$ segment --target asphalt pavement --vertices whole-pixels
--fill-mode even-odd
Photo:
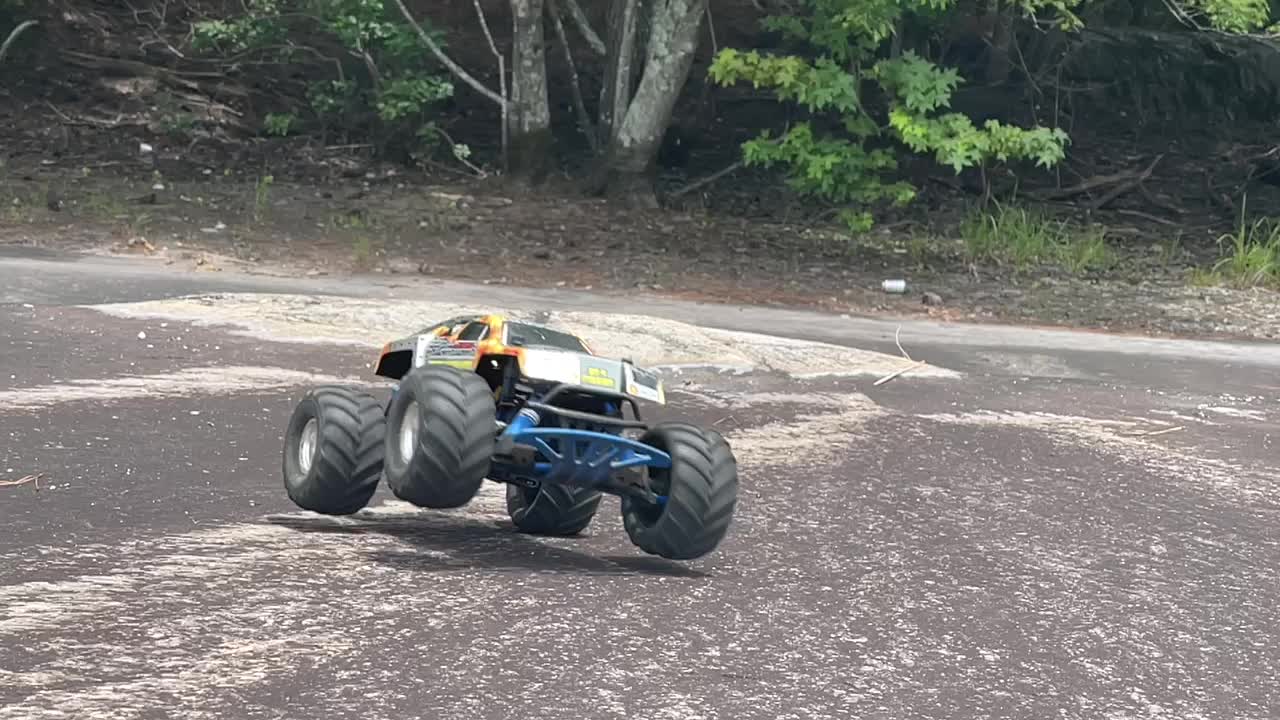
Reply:
[[[9,250],[0,259],[0,481],[42,472],[42,481],[0,490],[0,718],[637,718],[705,719],[930,718],[1280,718],[1280,479],[1274,461],[1280,436],[1280,348],[1270,345],[1154,340],[1085,333],[824,316],[781,309],[738,308],[383,278],[293,279],[176,271],[153,263],[74,259]],[[369,368],[376,347],[308,336],[295,307],[260,306],[264,325],[251,327],[255,293],[394,306],[400,300],[498,303],[515,311],[643,313],[696,326],[795,338],[796,356],[826,358],[803,339],[847,347],[852,361],[803,373],[777,364],[784,340],[754,368],[717,366],[715,359],[663,367],[671,404],[650,413],[716,426],[727,436],[740,463],[742,503],[727,541],[710,556],[683,564],[646,556],[628,543],[612,498],[580,539],[538,539],[512,530],[497,483],[460,511],[413,509],[382,488],[364,512],[342,520],[317,516],[290,505],[279,478],[282,434],[293,403],[308,384],[350,381],[386,393]],[[900,358],[897,343],[930,366],[875,384]],[[193,294],[198,305],[143,305]],[[363,316],[333,314],[356,332]]]

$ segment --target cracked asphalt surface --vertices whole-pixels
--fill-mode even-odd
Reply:
[[[1280,478],[1275,469],[1280,407],[1275,346],[1171,342],[1004,328],[941,328],[904,322],[901,335],[912,356],[958,372],[958,377],[825,376],[802,379],[762,370],[743,374],[694,367],[667,371],[671,405],[652,415],[714,423],[733,444],[742,477],[741,507],[726,544],[705,559],[677,564],[643,555],[628,543],[612,499],[581,539],[541,539],[513,533],[496,483],[466,508],[449,512],[417,510],[380,491],[366,511],[348,519],[325,518],[300,511],[287,501],[279,476],[281,434],[294,400],[315,377],[370,381],[371,351],[348,345],[300,345],[177,320],[114,317],[80,305],[213,292],[349,293],[364,298],[461,296],[457,286],[179,275],[143,264],[67,260],[10,252],[0,262],[0,479],[45,472],[42,484],[0,489],[0,719],[87,718],[819,718],[1280,718]],[[644,310],[715,326],[808,338],[895,354],[894,323],[656,302]],[[464,292],[528,310],[542,309],[532,292],[479,287]],[[557,295],[545,307],[611,312],[628,301]]]

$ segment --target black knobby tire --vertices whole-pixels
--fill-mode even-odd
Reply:
[[[536,489],[514,484],[507,485],[506,503],[509,516],[519,531],[531,534],[562,536],[578,535],[592,522],[602,498],[602,492],[587,488],[545,483]]]
[[[448,366],[427,365],[414,370],[404,377],[387,413],[385,476],[394,496],[420,507],[446,509],[461,507],[474,498],[488,473],[496,435],[496,408],[492,390],[480,375]],[[410,457],[405,458],[401,450],[401,428],[406,419],[406,411],[415,403],[418,409],[417,435]]]
[[[284,483],[289,498],[299,507],[327,515],[349,515],[365,507],[375,492],[383,467],[383,455],[386,424],[381,405],[371,394],[335,385],[310,389],[295,407],[285,433],[282,467]],[[308,468],[299,447],[304,431],[314,419],[314,449]]]
[[[727,534],[737,503],[738,480],[736,461],[728,444],[718,432],[682,423],[660,423],[647,432],[640,440],[670,454],[672,462],[671,469],[648,469],[651,488],[658,494],[669,496],[665,506],[656,506],[646,501],[624,496],[621,503],[624,526],[632,543],[647,553],[675,560],[688,560],[703,556],[716,548]]]

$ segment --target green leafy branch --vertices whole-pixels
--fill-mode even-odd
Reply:
[[[790,186],[802,193],[845,206],[842,216],[853,231],[871,227],[870,206],[885,201],[901,206],[915,198],[915,188],[890,176],[898,168],[894,144],[916,154],[926,154],[958,173],[971,167],[985,170],[991,164],[1030,160],[1040,167],[1052,167],[1064,158],[1068,137],[1060,128],[1020,128],[991,120],[978,127],[965,115],[949,111],[952,94],[962,81],[955,69],[942,69],[909,51],[896,58],[873,61],[875,52],[907,9],[933,11],[947,8],[950,0],[809,0],[809,15],[770,19],[771,27],[807,41],[819,51],[816,60],[727,48],[717,54],[708,73],[720,85],[743,83],[771,90],[779,101],[797,104],[812,114],[822,113],[839,119],[840,132],[820,137],[808,121],[795,124],[779,137],[766,133],[744,144],[744,164],[787,168]],[[878,85],[886,107],[873,111],[863,104],[865,86]],[[1069,8],[1058,0],[1039,3],[1039,7]]]
[[[193,27],[193,47],[237,58],[256,53],[287,63],[306,53],[328,60],[336,68],[332,78],[311,83],[307,93],[310,109],[326,126],[334,121],[350,130],[350,122],[368,114],[384,123],[386,133],[416,142],[418,128],[430,120],[430,108],[453,95],[454,86],[447,75],[441,74],[413,28],[382,0],[246,0],[244,13],[237,17],[196,23]],[[291,113],[273,113],[263,130],[271,134],[285,135],[297,124]],[[438,44],[444,44],[438,32],[429,31]]]

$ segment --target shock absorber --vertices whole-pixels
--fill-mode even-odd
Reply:
[[[503,434],[512,436],[538,425],[540,421],[540,416],[535,410],[528,408],[522,408],[510,422]]]
[[[516,438],[518,434],[535,426],[540,422],[540,416],[536,411],[523,407],[498,436],[495,448],[495,456],[511,456],[516,448]]]

